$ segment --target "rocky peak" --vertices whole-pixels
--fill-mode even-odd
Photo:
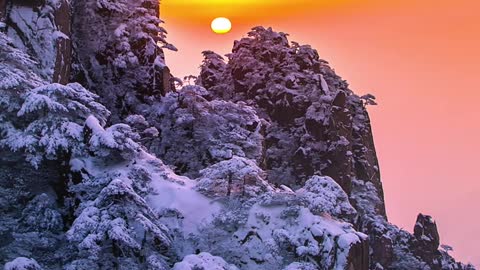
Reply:
[[[436,224],[432,217],[427,215],[419,214],[416,221],[414,228],[414,236],[418,241],[423,243],[427,246],[429,251],[434,251],[438,250],[440,243],[440,239]]]
[[[383,191],[368,113],[365,106],[372,103],[372,96],[360,97],[356,95],[348,88],[348,84],[337,75],[325,60],[320,59],[317,51],[308,46],[288,41],[288,34],[275,32],[271,28],[255,27],[247,37],[235,42],[231,54],[227,55],[229,62],[225,63],[222,57],[210,51],[204,52],[204,59],[198,83],[206,88],[215,98],[245,103],[255,108],[260,116],[269,124],[265,134],[265,152],[263,169],[266,169],[268,180],[273,183],[297,188],[302,186],[308,178],[315,174],[331,176],[348,194],[352,193],[352,179],[360,179],[374,184],[383,203]],[[381,215],[386,216],[384,206],[377,208]]]

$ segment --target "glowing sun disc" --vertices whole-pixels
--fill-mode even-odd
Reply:
[[[218,34],[224,34],[228,33],[232,29],[232,25],[230,20],[228,18],[221,17],[214,19],[211,24],[212,31]]]

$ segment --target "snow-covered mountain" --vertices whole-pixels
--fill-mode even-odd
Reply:
[[[165,62],[163,49],[176,49],[166,41],[166,32],[160,25],[158,0],[66,0],[26,1],[0,0],[0,266],[8,270],[37,269],[170,269],[178,270],[257,269],[311,270],[316,269],[360,270],[375,269],[475,269],[471,266],[455,262],[446,249],[439,249],[440,239],[435,222],[429,216],[419,215],[412,235],[387,221],[379,168],[367,108],[376,103],[373,95],[357,96],[312,47],[289,41],[286,34],[261,27],[253,28],[246,38],[236,41],[227,61],[219,55],[207,50],[196,84],[174,91],[174,80]]]

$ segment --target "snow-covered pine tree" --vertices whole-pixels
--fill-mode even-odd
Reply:
[[[148,111],[147,119],[160,132],[159,136],[145,142],[149,150],[154,153],[166,163],[175,167],[177,173],[194,177],[198,176],[200,170],[221,161],[230,159],[234,156],[245,157],[262,163],[262,147],[264,124],[258,117],[253,108],[240,103],[236,103],[219,100],[209,101],[210,95],[204,88],[197,86],[187,86],[177,93],[170,93],[159,102],[154,104]]]
[[[81,269],[105,267],[111,269],[125,265],[126,269],[143,269],[148,266],[154,270],[166,265],[166,260],[162,256],[168,249],[170,241],[166,228],[159,222],[155,212],[147,205],[144,198],[147,194],[148,174],[144,169],[135,165],[137,157],[144,153],[137,141],[140,137],[127,124],[117,124],[104,128],[109,112],[105,107],[96,101],[98,97],[77,83],[64,85],[47,83],[35,75],[32,61],[22,52],[15,49],[6,37],[0,32],[1,49],[0,71],[2,75],[0,83],[0,149],[3,153],[0,174],[1,187],[0,191],[9,201],[1,201],[2,227],[0,254],[2,258],[12,260],[18,257],[31,257],[48,266],[61,268],[66,265],[72,269]],[[19,258],[8,265],[12,267],[20,262],[34,262]],[[15,177],[13,172],[18,166],[22,167],[20,176]],[[14,164],[13,168],[3,168],[9,164]],[[19,157],[13,159],[12,152]],[[22,162],[22,156],[29,164]],[[18,202],[14,207],[8,204]]]
[[[24,96],[24,101],[16,117],[9,122],[4,130],[5,134],[0,141],[1,146],[8,147],[12,152],[20,151],[24,152],[28,161],[32,163],[37,168],[44,159],[61,161],[68,164],[72,152],[76,152],[83,138],[81,137],[83,126],[83,122],[91,115],[96,115],[104,124],[109,113],[103,105],[95,102],[97,96],[76,83],[66,85],[54,84],[43,85],[28,91]]]
[[[166,227],[160,223],[157,215],[147,204],[144,197],[149,193],[148,186],[151,179],[148,169],[138,163],[137,159],[147,155],[135,141],[138,137],[127,124],[117,124],[105,129],[95,117],[91,116],[86,120],[84,136],[86,148],[84,153],[76,156],[71,161],[72,170],[78,174],[82,180],[72,185],[70,190],[78,203],[75,207],[76,218],[67,234],[68,240],[74,245],[78,255],[76,259],[69,263],[68,269],[85,269],[85,265],[97,267],[101,269],[167,269],[168,258],[164,255],[168,253],[171,240]]]
[[[165,64],[163,49],[176,50],[174,46],[166,41],[166,30],[160,25],[164,22],[159,19],[159,1],[151,0],[132,1],[128,0],[113,1],[103,0],[74,1],[73,9],[76,15],[73,21],[76,53],[74,69],[74,79],[87,87],[99,95],[103,104],[105,104],[112,113],[111,122],[116,123],[131,114],[141,113],[140,105],[151,100],[153,96],[159,96],[173,90],[173,83],[170,79],[170,71]]]

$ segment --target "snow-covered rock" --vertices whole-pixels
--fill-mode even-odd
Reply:
[[[181,262],[175,264],[172,270],[194,270],[198,269],[219,270],[238,270],[238,268],[225,262],[222,258],[214,256],[208,253],[203,252],[197,255],[189,255],[184,258]]]
[[[307,205],[311,212],[317,215],[329,214],[339,219],[342,219],[351,222],[353,221],[357,213],[350,203],[347,195],[337,183],[331,178],[327,176],[313,176],[305,183],[304,187],[295,192],[300,196],[306,199]]]
[[[5,264],[5,270],[42,270],[42,269],[38,263],[33,259],[31,259],[23,257],[19,257],[14,260]]]
[[[265,172],[256,165],[255,161],[235,156],[230,159],[215,164],[200,171],[200,177],[197,179],[198,183],[196,187],[196,190],[212,198],[230,196],[237,196],[254,197],[273,190],[273,188],[264,180],[265,176]]]
[[[301,205],[301,201],[296,196],[270,192],[245,202],[234,203],[230,202],[211,224],[203,227],[198,236],[192,236],[193,243],[193,249],[205,250],[215,255],[220,255],[227,261],[236,265],[241,269],[281,269],[294,262],[304,262],[315,261],[318,267],[324,267],[328,269],[345,269],[349,263],[352,247],[366,241],[366,235],[356,232],[350,224],[334,220],[330,217],[323,217],[314,215],[306,208]]]
[[[383,202],[383,196],[378,167],[368,115],[365,106],[373,103],[374,97],[370,95],[360,97],[348,88],[348,84],[335,73],[328,63],[320,58],[316,50],[307,45],[301,45],[295,42],[289,42],[287,34],[274,31],[270,28],[256,27],[243,38],[235,42],[231,53],[227,55],[229,62],[224,62],[222,57],[210,51],[204,52],[204,60],[197,84],[201,85],[209,91],[213,98],[247,104],[255,108],[259,117],[268,123],[265,133],[265,169],[269,182],[300,188],[312,175],[327,175],[333,178],[349,196],[354,178],[367,179],[375,185]],[[385,215],[384,208],[377,208],[380,214]]]

